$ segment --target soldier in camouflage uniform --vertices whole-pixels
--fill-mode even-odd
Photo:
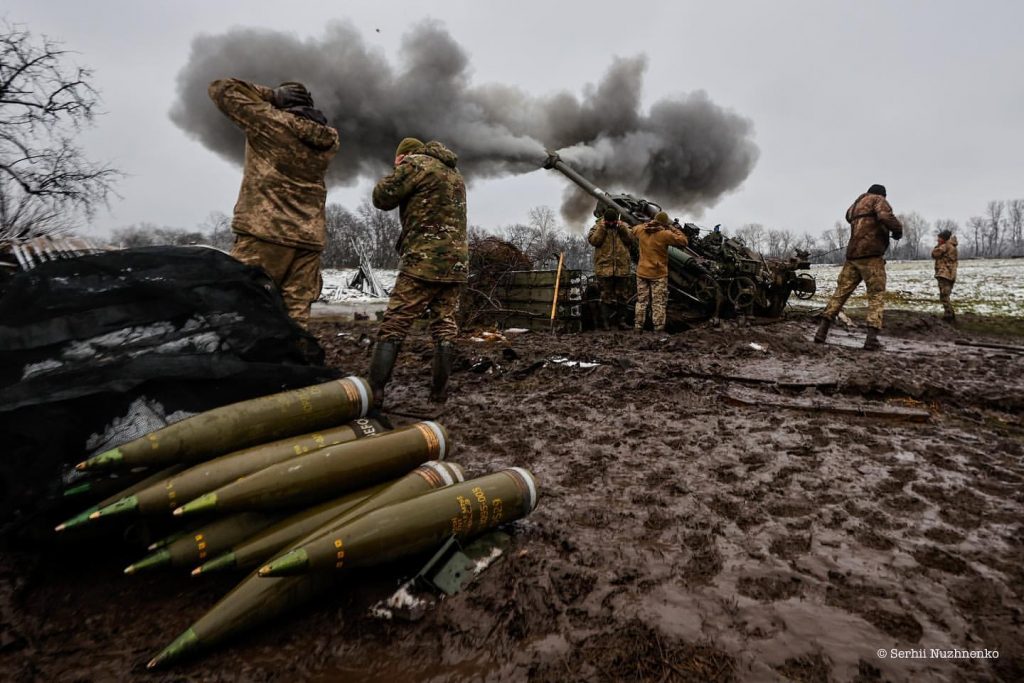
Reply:
[[[396,247],[400,255],[400,271],[378,331],[377,342],[370,370],[370,381],[376,401],[379,406],[402,342],[415,319],[429,308],[432,314],[429,326],[435,345],[432,368],[431,401],[446,401],[446,387],[452,364],[453,345],[458,333],[456,320],[461,286],[466,282],[468,273],[468,252],[465,183],[456,167],[457,156],[439,142],[433,141],[425,144],[414,138],[404,138],[397,148],[394,171],[376,183],[372,196],[373,206],[385,211],[399,208],[402,231]]]
[[[688,239],[680,229],[672,225],[667,212],[659,212],[653,220],[633,227],[631,233],[638,243],[639,249],[639,260],[636,267],[637,298],[636,302],[634,327],[635,331],[643,331],[648,305],[650,305],[654,332],[664,331],[668,290],[668,250],[669,246],[684,247],[688,245]]]
[[[958,264],[958,244],[957,239],[950,230],[944,230],[938,234],[938,244],[932,251],[931,255],[935,262],[935,276],[937,280],[940,296],[944,311],[944,320],[951,322],[955,321],[955,312],[950,299],[951,293],[956,279]]]
[[[838,278],[836,289],[822,314],[822,318],[814,338],[816,343],[824,343],[832,323],[853,291],[863,280],[867,289],[869,307],[867,317],[868,331],[864,346],[867,350],[876,350],[881,348],[878,336],[883,320],[884,293],[886,286],[886,276],[884,255],[888,248],[890,236],[898,241],[902,236],[902,224],[895,216],[886,198],[886,190],[883,185],[874,184],[863,194],[859,196],[846,212],[846,220],[851,224],[851,234],[846,253],[846,259]]]
[[[609,330],[609,321],[613,314],[618,318],[619,328],[623,326],[625,312],[624,308],[630,296],[629,286],[632,269],[630,250],[634,243],[628,224],[620,220],[618,212],[609,207],[604,213],[603,219],[595,224],[588,233],[588,242],[595,247],[594,256],[594,271],[599,283],[600,293],[600,316],[603,329]]]
[[[215,105],[246,133],[244,173],[232,221],[235,242],[231,255],[241,262],[263,268],[278,287],[290,316],[303,327],[307,326],[311,304],[320,293],[320,256],[325,244],[325,173],[339,146],[338,132],[327,125],[325,116],[313,107],[312,96],[301,83],[287,82],[275,89],[236,79],[221,79],[210,84],[208,92]]]

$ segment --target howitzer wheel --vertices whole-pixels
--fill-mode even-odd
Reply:
[[[754,303],[757,296],[757,289],[755,283],[749,278],[741,276],[735,278],[729,283],[727,291],[728,299],[737,310],[745,310],[751,307]]]
[[[816,292],[816,278],[810,273],[801,273],[796,276],[796,286],[793,287],[793,292],[798,299],[803,300],[808,300],[812,298]]]
[[[717,303],[719,296],[719,288],[717,282],[709,275],[704,274],[695,279],[691,287],[691,291],[692,295],[708,306],[712,306]]]

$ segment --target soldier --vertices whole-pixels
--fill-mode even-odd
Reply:
[[[846,259],[839,275],[836,288],[822,315],[821,321],[814,337],[815,343],[825,343],[831,324],[849,297],[863,279],[868,295],[867,334],[863,349],[877,350],[882,348],[878,336],[883,320],[884,295],[886,284],[885,261],[883,257],[889,246],[890,236],[898,241],[902,236],[902,223],[894,216],[891,205],[886,201],[886,187],[873,183],[866,193],[859,196],[846,212],[846,220],[851,224],[851,233],[846,252]]]
[[[610,318],[615,314],[620,330],[624,324],[624,306],[629,298],[629,278],[632,271],[630,249],[634,243],[628,224],[620,220],[618,212],[612,208],[606,208],[602,220],[598,222],[589,230],[588,241],[594,248],[594,271],[599,283],[600,293],[600,315],[602,328],[608,331]]]
[[[668,288],[668,246],[685,247],[688,243],[687,237],[680,229],[670,224],[670,219],[666,212],[662,211],[657,214],[653,220],[633,227],[630,234],[638,241],[640,255],[636,270],[637,296],[634,327],[635,331],[642,331],[649,303],[655,332],[664,331]]]
[[[397,146],[393,172],[380,180],[372,191],[373,206],[386,211],[399,207],[402,229],[396,248],[400,255],[400,271],[379,329],[369,379],[377,405],[382,405],[384,388],[389,380],[401,344],[414,320],[429,307],[433,314],[429,327],[435,343],[430,400],[436,402],[446,401],[446,387],[452,364],[453,345],[458,333],[455,317],[458,310],[461,285],[467,281],[468,253],[465,183],[456,166],[458,156],[439,142],[433,141],[425,144],[414,138],[406,138]]]
[[[304,328],[308,323],[310,307],[321,289],[320,256],[325,244],[325,173],[339,146],[338,134],[315,107],[309,91],[300,83],[286,82],[274,89],[236,79],[223,79],[212,82],[207,92],[217,107],[246,133],[244,173],[232,221],[235,242],[230,255],[243,263],[262,267],[278,287],[290,316]]]
[[[950,322],[955,322],[955,312],[950,300],[950,295],[956,279],[958,263],[958,245],[957,238],[947,229],[938,233],[938,244],[932,251],[932,257],[935,261],[935,275],[938,285],[940,297],[944,311],[943,319]]]

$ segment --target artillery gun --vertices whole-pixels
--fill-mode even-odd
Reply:
[[[814,295],[816,286],[813,276],[805,271],[810,268],[809,252],[795,249],[795,255],[787,259],[769,259],[745,245],[741,239],[727,237],[717,230],[701,236],[701,227],[691,223],[678,224],[678,219],[674,222],[687,236],[689,244],[686,248],[669,247],[669,318],[681,322],[710,318],[750,315],[773,317],[781,315],[791,294],[805,300]],[[593,216],[600,218],[605,209],[610,207],[619,212],[625,222],[635,226],[651,219],[663,208],[654,202],[627,194],[611,194],[601,189],[566,164],[557,153],[549,151],[542,168],[556,170],[597,200]],[[638,255],[633,253],[634,263]]]

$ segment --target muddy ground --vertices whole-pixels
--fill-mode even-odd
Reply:
[[[964,319],[957,329],[922,314],[892,313],[887,318],[884,353],[857,349],[862,332],[838,329],[825,347],[812,344],[813,321],[799,318],[767,325],[724,324],[667,336],[613,332],[558,336],[530,332],[499,343],[464,342],[444,422],[457,446],[451,457],[475,474],[513,465],[533,470],[541,484],[541,504],[529,519],[510,526],[514,548],[468,590],[437,605],[416,622],[368,617],[367,606],[392,592],[407,567],[353,579],[317,606],[172,672],[146,674],[143,664],[233,585],[232,577],[190,578],[176,574],[122,577],[119,569],[140,554],[132,550],[105,557],[87,545],[42,556],[10,551],[0,562],[0,680],[421,681],[1024,680],[1024,537],[1020,528],[1024,509],[1024,353],[955,345],[958,338],[1024,345],[1022,322]],[[431,346],[421,334],[408,342],[395,376],[389,406],[409,407],[425,396]],[[331,363],[356,373],[370,361],[359,336],[373,329],[362,322],[315,324]],[[928,411],[925,422],[744,405],[744,400]],[[998,649],[998,659],[879,658],[876,651],[895,649]],[[600,363],[592,368],[551,362],[553,357]]]

